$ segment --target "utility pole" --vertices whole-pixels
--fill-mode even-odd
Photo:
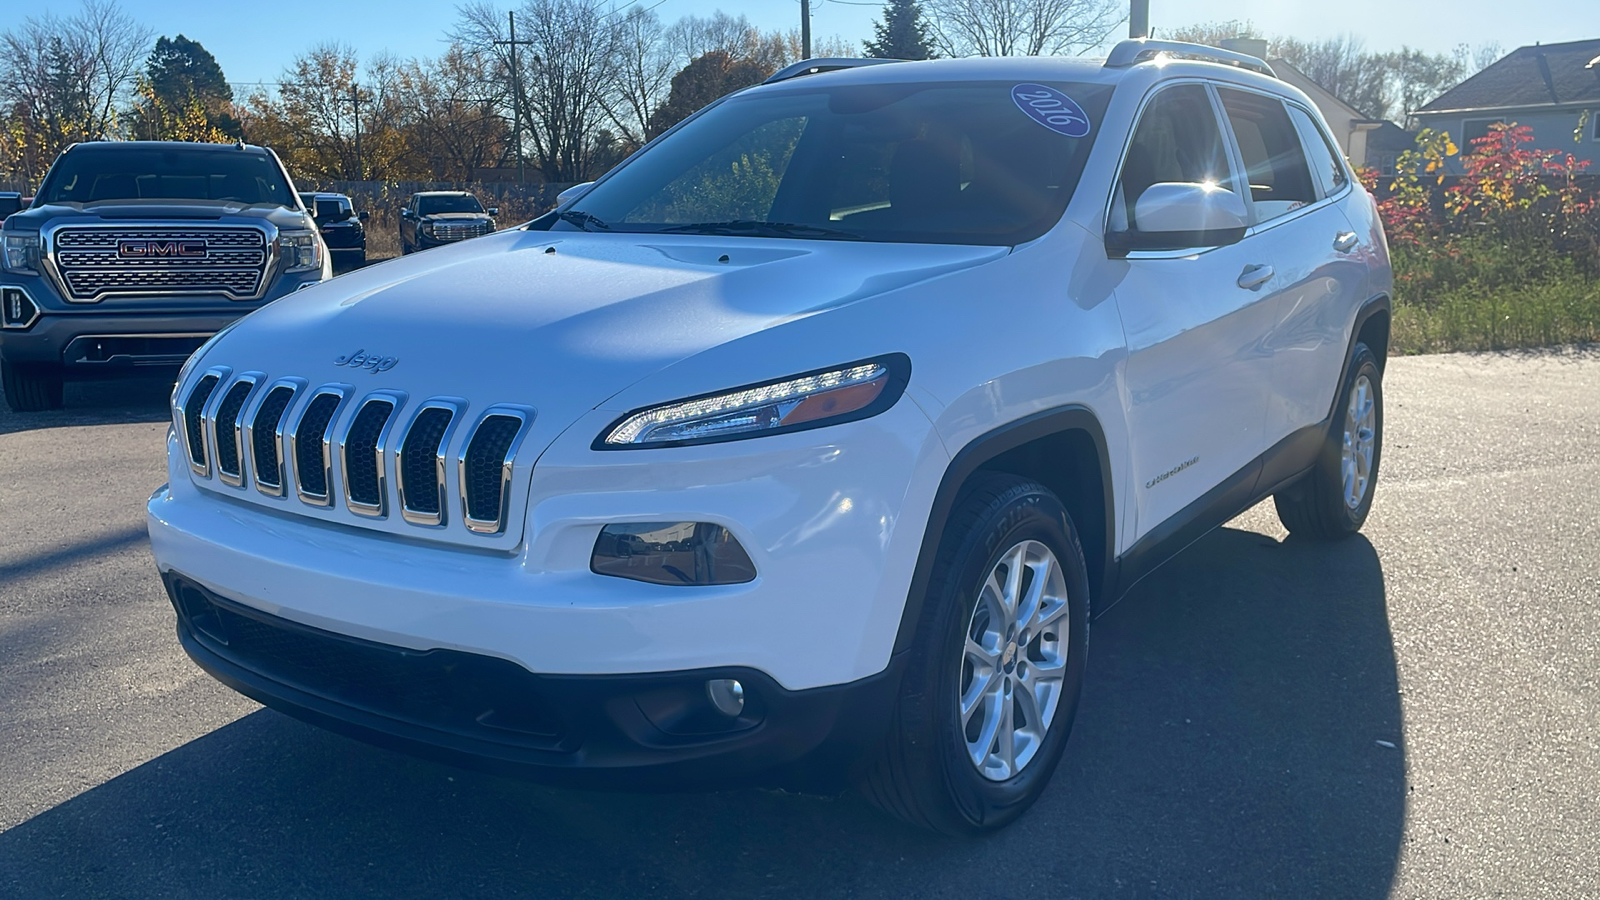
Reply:
[[[360,97],[358,85],[352,81],[350,88],[350,93],[348,97],[335,98],[337,102],[352,102],[355,121],[355,148],[357,167],[357,181],[364,181],[365,177],[361,145],[361,130],[359,110],[360,104]]]
[[[517,41],[515,29],[515,16],[514,12],[508,12],[509,40],[496,40],[493,44],[508,46],[512,78],[514,135],[513,139],[517,157],[519,183],[525,183],[526,177],[521,138],[521,105],[520,70],[517,63],[517,46],[522,45],[532,45],[533,41]]]
[[[801,14],[802,59],[810,59],[812,55],[811,26],[810,0],[800,0]]]
[[[1134,39],[1145,38],[1149,36],[1149,0],[1130,0],[1129,37]]]

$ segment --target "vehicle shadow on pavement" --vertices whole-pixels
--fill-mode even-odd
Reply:
[[[170,418],[169,406],[174,372],[163,375],[144,375],[124,377],[114,381],[70,382],[65,386],[65,409],[44,412],[14,413],[0,399],[0,435],[50,428],[161,421]]]
[[[446,768],[355,743],[268,710],[258,711],[70,799],[0,835],[0,895],[134,897],[869,896],[1116,897],[1248,895],[1382,897],[1389,893],[1400,848],[1406,799],[1400,706],[1380,558],[1364,537],[1324,546],[1223,528],[1153,575],[1094,624],[1087,693],[1065,759],[1038,807],[993,838],[958,840],[916,832],[880,815],[853,793],[829,799],[760,791],[673,795],[604,794],[560,790]]]

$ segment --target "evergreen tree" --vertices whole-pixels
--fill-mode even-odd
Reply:
[[[673,76],[668,98],[652,115],[647,126],[647,138],[654,138],[706,105],[734,91],[760,83],[774,73],[772,68],[756,60],[735,58],[723,50],[713,50],[696,58]]]
[[[214,56],[199,43],[180,34],[176,38],[160,37],[146,62],[145,78],[139,89],[141,100],[136,109],[134,132],[137,138],[195,140],[192,134],[196,128],[209,135],[214,128],[218,135],[208,139],[223,139],[239,136],[240,127],[232,108],[233,92]]]
[[[923,11],[918,0],[889,0],[884,7],[882,21],[873,23],[877,39],[864,43],[865,53],[869,57],[910,60],[930,59],[936,57],[928,36],[928,26],[923,17]]]

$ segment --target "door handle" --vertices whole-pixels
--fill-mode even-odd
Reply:
[[[1333,246],[1336,251],[1342,253],[1347,253],[1353,250],[1359,243],[1359,239],[1356,233],[1352,231],[1350,232],[1342,232],[1337,235],[1334,241]]]
[[[1269,281],[1275,274],[1273,267],[1269,265],[1254,265],[1246,268],[1236,281],[1239,287],[1245,289],[1253,289]]]

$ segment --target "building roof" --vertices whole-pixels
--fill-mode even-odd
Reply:
[[[1368,152],[1381,151],[1401,151],[1416,148],[1416,132],[1407,131],[1393,122],[1384,120],[1380,126],[1367,134],[1366,145]]]
[[[1417,110],[1422,115],[1451,111],[1543,106],[1600,101],[1600,38],[1581,41],[1520,47]]]

